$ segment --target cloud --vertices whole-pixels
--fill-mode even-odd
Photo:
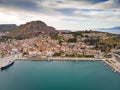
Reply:
[[[109,9],[115,9],[119,8],[120,10],[120,0],[111,0],[101,3],[99,3],[95,5],[91,6],[94,8]]]
[[[0,6],[11,7],[23,9],[30,10],[38,10],[38,7],[40,10],[40,6],[38,6],[36,1],[32,0],[0,0]]]
[[[0,0],[0,17],[3,17],[1,18],[0,19],[0,23],[15,23],[19,24],[24,23],[28,21],[35,20],[41,20],[52,26],[56,27],[58,29],[87,29],[91,28],[104,27],[120,25],[120,18],[119,20],[120,14],[120,0]]]
[[[46,7],[54,9],[58,9],[73,8],[80,9],[81,8],[85,8],[89,9],[87,8],[97,9],[95,8],[99,9],[104,8],[104,9],[119,8],[120,6],[120,0],[45,0],[40,2],[43,3],[44,7]]]
[[[110,0],[70,0],[70,1],[86,2],[87,3],[95,4],[95,3],[101,3],[101,2],[105,2]],[[68,0],[69,1],[69,0]]]

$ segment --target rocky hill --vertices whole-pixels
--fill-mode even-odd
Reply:
[[[10,36],[13,38],[24,38],[28,37],[29,38],[30,37],[37,36],[43,33],[46,34],[54,33],[58,33],[58,31],[54,28],[50,26],[47,26],[44,22],[40,21],[33,21],[29,22],[26,22],[28,23],[19,26],[14,30],[9,33],[9,37]]]
[[[18,26],[15,24],[0,24],[0,32],[11,32],[9,31],[13,30]]]

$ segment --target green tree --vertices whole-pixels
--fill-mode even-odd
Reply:
[[[75,38],[70,38],[69,37],[68,42],[76,42],[78,40]]]

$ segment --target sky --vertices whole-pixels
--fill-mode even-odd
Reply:
[[[107,28],[111,27],[120,26],[120,0],[0,0],[0,24],[16,24],[18,25],[23,24],[30,21],[40,20],[46,23],[47,25],[52,26],[59,30],[74,30],[72,31],[78,30],[82,30],[100,28]]]

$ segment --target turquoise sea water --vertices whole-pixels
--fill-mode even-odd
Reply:
[[[120,74],[116,73],[113,72],[110,67],[109,67],[105,65],[100,61],[49,61],[51,62],[45,61],[16,61],[14,65],[7,69],[1,72],[0,73],[0,90],[120,90]]]

